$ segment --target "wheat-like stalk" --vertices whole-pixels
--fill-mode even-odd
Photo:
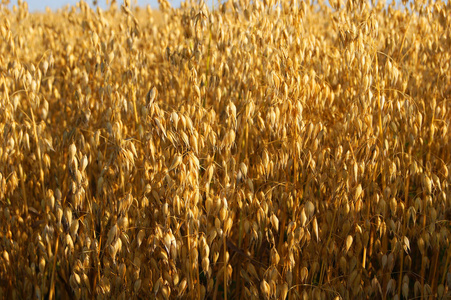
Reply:
[[[105,299],[116,298],[187,299],[370,299],[451,298],[450,239],[451,98],[451,5],[440,1],[391,4],[353,0],[320,2],[289,0],[225,1],[210,9],[204,1],[187,1],[174,9],[167,0],[159,0],[159,10],[137,8],[128,1],[112,1],[106,10],[81,2],[58,11],[30,13],[26,2],[0,6],[0,299]]]

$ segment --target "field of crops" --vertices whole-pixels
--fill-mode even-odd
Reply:
[[[211,3],[185,3],[175,9],[165,0],[161,0],[158,11],[113,1],[108,10],[94,9],[85,2],[63,10],[29,14],[26,2],[20,2],[13,8],[0,3],[0,299],[422,299],[449,299],[451,295],[451,132],[451,4],[440,1],[391,4],[352,0],[309,3],[297,0],[230,0],[211,9]]]

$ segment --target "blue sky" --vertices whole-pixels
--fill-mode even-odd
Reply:
[[[61,8],[68,4],[71,5],[75,5],[79,0],[64,0],[60,1],[56,0],[29,0],[27,1],[30,12],[37,11],[45,11],[45,7],[49,7],[53,10],[57,10],[55,9]],[[158,0],[132,0],[130,1],[133,5],[135,3],[140,6],[145,7],[150,4],[151,8],[158,9]],[[107,7],[106,0],[97,0],[98,4],[101,8],[105,9]],[[179,7],[181,0],[169,0],[173,7]],[[11,6],[17,4],[17,0],[13,0],[9,2],[11,2]],[[88,4],[92,5],[93,1],[91,0],[83,0]],[[123,3],[123,0],[116,0],[119,5]]]
[[[27,2],[29,7],[29,12],[40,11],[45,11],[46,7],[48,7],[54,10],[61,8],[67,5],[75,5],[80,0],[29,0],[25,2]],[[143,7],[150,5],[154,9],[158,9],[158,0],[129,0],[133,5],[137,5]],[[168,0],[173,7],[179,7],[182,0]],[[98,0],[97,3],[101,8],[106,9],[107,7],[106,0]],[[10,7],[17,4],[17,0],[10,0],[11,4],[8,6]],[[93,0],[83,0],[92,6]],[[119,5],[123,4],[123,0],[116,0]],[[203,0],[207,3],[210,4],[212,0]],[[387,4],[393,0],[386,0]],[[214,2],[216,5],[218,0],[214,0]],[[396,0],[396,2],[400,3],[400,0]]]

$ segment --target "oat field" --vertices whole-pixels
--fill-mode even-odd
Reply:
[[[211,3],[187,2],[176,8],[161,0],[157,10],[134,7],[127,1],[112,1],[108,10],[94,9],[85,2],[57,11],[30,13],[26,2],[21,1],[13,8],[0,3],[0,299],[450,299],[451,295],[451,132],[451,3],[441,1],[390,3],[359,0],[302,1],[296,0],[230,0],[212,8]]]

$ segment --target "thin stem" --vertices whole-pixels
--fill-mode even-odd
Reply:
[[[187,218],[187,233],[188,231],[187,239],[188,257],[189,265],[189,269],[188,270],[189,274],[189,278],[188,282],[189,284],[189,288],[192,292],[193,288],[193,279],[191,267],[192,265],[191,251],[190,234],[190,230],[189,221]]]
[[[40,171],[40,179],[42,186],[42,197],[45,197],[45,191],[44,176],[44,172],[42,166],[41,150],[39,145],[39,141],[37,131],[35,119],[33,110],[30,106],[31,117],[32,117],[33,128],[36,146],[36,150],[38,158],[39,167]]]
[[[400,269],[398,281],[398,296],[401,300],[402,288],[403,269],[404,265],[404,252],[405,251],[401,250],[400,257]],[[410,173],[407,169],[405,183],[405,205],[406,207],[410,207],[409,202],[409,191],[410,177]],[[406,230],[407,221],[405,217],[403,219],[403,231],[405,234]],[[411,148],[409,145],[408,150],[409,164],[410,166],[411,160]]]
[[[51,280],[49,295],[49,300],[53,300],[53,299],[55,292],[55,275],[57,259],[57,255],[59,244],[59,233],[57,233],[56,241],[55,246],[53,263],[52,267]]]
[[[223,271],[224,279],[224,299],[227,300],[227,265],[228,263],[227,258],[227,254],[226,235],[224,231],[223,236],[223,242],[224,260],[224,267]]]
[[[383,151],[384,145],[384,136],[383,131],[382,112],[383,108],[382,106],[380,92],[380,86],[378,70],[378,57],[376,52],[375,56],[376,90],[377,94],[378,116],[379,140],[381,148],[381,151]],[[381,176],[383,196],[386,188],[386,182],[384,168],[384,155],[380,152],[380,172]],[[388,250],[388,236],[386,230],[385,231],[382,238],[382,250],[385,255]],[[384,275],[383,287],[385,291],[389,280],[390,274]],[[384,293],[383,299],[386,300],[386,293]],[[383,200],[388,201],[388,198]]]

